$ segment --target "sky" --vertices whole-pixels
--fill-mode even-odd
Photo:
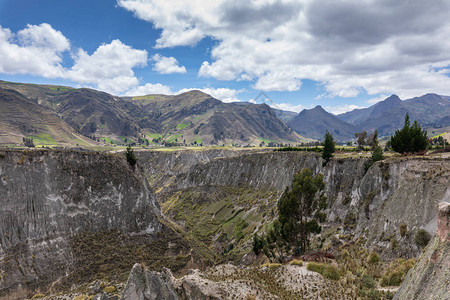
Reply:
[[[131,96],[149,94],[176,94],[194,89],[199,89],[225,102],[240,101],[265,102],[276,108],[298,112],[319,105],[336,115],[356,108],[367,107],[394,94],[404,99],[431,93],[450,95],[450,1],[446,0],[353,0],[189,0],[0,0],[0,79],[8,81],[88,87],[121,96]]]

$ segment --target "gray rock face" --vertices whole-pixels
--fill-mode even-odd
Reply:
[[[174,289],[173,284],[174,279],[169,269],[165,269],[162,273],[146,270],[139,264],[135,264],[132,269],[126,286],[122,295],[122,300],[177,300],[179,299]]]
[[[388,159],[374,164],[366,173],[364,165],[368,159],[360,158],[333,159],[323,168],[321,159],[317,154],[301,152],[288,152],[229,150],[208,150],[206,151],[182,151],[160,152],[156,151],[140,152],[139,157],[151,186],[158,194],[158,198],[162,203],[170,195],[193,188],[205,187],[209,191],[226,186],[237,187],[249,187],[256,190],[262,188],[275,188],[280,194],[290,184],[295,173],[305,167],[324,174],[329,207],[327,211],[328,221],[342,223],[342,227],[357,236],[364,235],[368,240],[367,247],[376,246],[388,256],[416,257],[421,251],[414,243],[414,232],[423,227],[431,233],[435,232],[437,224],[437,212],[435,207],[440,201],[450,201],[450,160],[446,158],[409,159],[405,158]],[[407,227],[407,235],[400,236],[399,226],[404,223]],[[391,249],[390,242],[394,238],[399,246],[395,249]]]
[[[0,151],[0,298],[41,288],[57,280],[72,275],[75,259],[71,246],[72,237],[82,232],[94,232],[113,229],[124,233],[137,235],[155,233],[162,229],[159,222],[160,210],[153,192],[138,171],[134,172],[123,157],[116,155],[62,151]]]
[[[393,299],[399,300],[420,299],[439,299],[446,300],[450,299],[450,286],[449,282],[450,274],[450,241],[448,238],[448,233],[450,231],[450,224],[448,221],[450,218],[450,203],[444,202],[439,204],[439,226],[436,237],[429,243],[424,252],[420,257],[414,268],[410,270],[402,285]],[[443,239],[439,233],[447,233]]]

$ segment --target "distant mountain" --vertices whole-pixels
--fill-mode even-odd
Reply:
[[[47,109],[30,100],[15,90],[4,89],[0,88],[0,144],[6,145],[11,144],[22,144],[23,137],[32,138],[36,145],[69,146],[95,146],[95,142],[77,133],[72,127],[67,124],[54,113]]]
[[[434,124],[441,121],[445,122],[445,117],[450,115],[450,102],[449,97],[432,94],[426,94],[426,95],[402,101],[398,96],[393,95],[382,101],[368,108],[354,110],[337,116],[342,120],[357,126],[361,130],[371,131],[378,130],[380,135],[390,135],[403,126],[404,117],[408,112],[412,120],[418,120],[424,128],[435,126]]]
[[[194,142],[206,144],[228,144],[232,143],[245,144],[258,144],[262,142],[297,142],[302,139],[276,116],[275,112],[268,105],[262,104],[240,103],[224,103],[200,91],[192,91],[175,96],[150,95],[126,99],[140,106],[160,124],[164,138],[170,141],[193,143]]]
[[[277,117],[286,123],[287,123],[291,120],[296,116],[299,114],[297,113],[292,111],[288,111],[272,108],[274,111]]]
[[[79,133],[102,142],[111,143],[122,143],[143,142],[147,139],[150,143],[189,144],[199,144],[208,145],[223,144],[258,145],[262,142],[295,143],[304,140],[277,117],[275,113],[269,106],[262,104],[241,105],[233,103],[225,103],[199,91],[192,91],[175,96],[159,95],[150,95],[134,97],[118,97],[106,93],[84,88],[78,89],[60,86],[15,83],[0,81],[0,87],[13,89],[25,95],[29,101],[56,114]]]
[[[347,141],[352,139],[357,131],[357,128],[353,125],[343,121],[332,114],[328,113],[320,106],[316,106],[315,108],[301,111],[300,113],[288,122],[288,125],[301,135],[312,138],[322,140],[327,130],[331,133],[336,141]]]

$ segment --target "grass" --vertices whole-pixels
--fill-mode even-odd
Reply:
[[[311,271],[316,272],[322,275],[326,278],[333,280],[339,280],[340,276],[337,267],[334,266],[329,264],[310,262],[307,266],[307,270]]]
[[[36,146],[37,145],[58,145],[58,144],[50,134],[44,133],[40,133],[40,134],[29,136],[29,138],[32,138]]]
[[[177,130],[181,130],[191,125],[187,123],[181,123],[176,126]]]
[[[183,135],[181,133],[179,134],[172,135],[166,138],[165,141],[170,143],[177,142],[181,142],[177,139]]]

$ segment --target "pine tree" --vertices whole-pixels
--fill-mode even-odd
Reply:
[[[396,130],[395,134],[390,139],[392,149],[397,152],[402,153],[411,153],[416,152],[423,151],[427,149],[428,143],[427,132],[423,130],[418,122],[414,121],[413,125],[411,125],[408,113],[405,117],[404,127],[400,130]]]
[[[311,170],[306,168],[296,174],[292,183],[291,188],[287,188],[278,202],[278,218],[274,223],[273,229],[268,232],[267,239],[269,246],[272,246],[272,250],[278,248],[280,253],[284,251],[289,252],[293,250],[297,255],[305,252],[309,244],[309,237],[311,233],[320,233],[321,229],[318,222],[327,217],[320,211],[326,208],[326,198],[321,192],[325,186],[322,174],[313,175]]]
[[[137,162],[137,159],[131,146],[129,145],[126,150],[126,158],[128,163],[134,168]]]
[[[333,153],[335,152],[335,144],[332,135],[327,131],[324,137],[324,145],[322,154],[322,158],[325,160],[324,165],[333,157]]]

